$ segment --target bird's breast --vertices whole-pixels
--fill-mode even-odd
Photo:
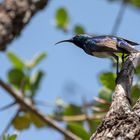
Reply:
[[[111,54],[110,54],[106,52],[92,52],[92,55],[97,57],[102,58],[110,57]]]

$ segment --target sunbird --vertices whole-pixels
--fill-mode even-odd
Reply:
[[[115,58],[117,62],[117,66],[116,73],[118,76],[119,72],[119,56],[116,54],[121,53],[122,55],[122,62],[124,62],[125,55],[127,56],[131,54],[131,53],[135,53],[140,52],[133,47],[140,44],[137,43],[123,38],[110,35],[94,36],[83,34],[79,34],[77,35],[76,35],[72,38],[67,40],[63,40],[56,43],[57,44],[64,42],[69,42],[74,44],[78,47],[84,50],[87,54],[101,58],[111,57],[109,56],[111,56]]]

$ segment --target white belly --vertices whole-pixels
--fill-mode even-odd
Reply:
[[[111,57],[111,54],[104,52],[94,52],[92,53],[93,55],[94,56],[102,58]]]

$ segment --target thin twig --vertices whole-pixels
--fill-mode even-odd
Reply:
[[[68,138],[72,140],[80,140],[82,139],[71,132],[65,129],[58,126],[54,120],[47,116],[46,116],[38,110],[32,105],[24,100],[23,97],[19,96],[23,94],[22,93],[18,93],[14,90],[8,85],[0,79],[0,86],[7,91],[7,93],[11,95],[17,102],[18,103],[22,106],[29,110],[29,111],[33,113],[37,116],[44,122],[48,124],[53,128],[59,132],[61,133]]]
[[[115,23],[112,29],[111,34],[112,35],[116,35],[120,26],[123,19],[124,15],[127,5],[125,2],[125,0],[123,0],[120,7],[118,14],[116,18]]]
[[[67,122],[80,121],[86,121],[87,119],[90,120],[97,120],[98,119],[99,120],[103,118],[104,116],[104,114],[100,115],[102,114],[96,115],[88,116],[84,114],[80,114],[82,115],[67,116],[63,116],[62,119],[62,120]]]
[[[99,107],[93,106],[92,109],[93,111],[100,112],[100,113],[107,112],[109,110],[107,109],[103,109]]]
[[[83,102],[83,111],[85,115],[85,119],[88,120],[88,115],[87,108],[86,104],[87,102],[85,97],[82,98]]]
[[[93,97],[93,99],[97,102],[102,104],[109,105],[109,107],[111,103],[104,99],[97,97]]]
[[[3,138],[3,137],[7,132],[11,126],[13,122],[13,121],[18,114],[19,113],[19,109],[18,112],[17,110],[15,114],[7,125],[3,131],[0,136],[0,140]]]
[[[11,107],[12,107],[17,103],[15,101],[11,103],[0,108],[0,111],[3,111],[10,108]]]

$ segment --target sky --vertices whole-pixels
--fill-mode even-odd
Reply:
[[[57,97],[61,97],[65,101],[67,102],[80,104],[82,102],[82,98],[85,97],[87,101],[93,100],[93,96],[97,96],[101,86],[98,79],[98,75],[102,72],[107,71],[114,71],[111,67],[111,61],[108,59],[101,59],[90,56],[84,53],[83,51],[71,44],[67,44],[65,43],[60,45],[54,46],[56,42],[61,40],[71,38],[73,33],[65,33],[60,30],[56,29],[54,23],[54,18],[56,9],[60,7],[65,7],[70,15],[71,21],[72,26],[79,23],[83,25],[88,33],[106,34],[110,34],[116,18],[118,11],[120,7],[120,3],[110,3],[104,0],[89,0],[85,1],[77,0],[78,1],[72,0],[69,1],[65,0],[57,1],[59,0],[52,0],[46,8],[33,17],[31,21],[22,32],[21,36],[16,39],[9,45],[8,50],[12,51],[21,57],[22,59],[27,60],[31,59],[34,55],[40,52],[47,52],[48,56],[35,70],[42,69],[46,74],[43,80],[39,91],[36,99],[54,103]],[[120,27],[117,35],[140,43],[140,32],[139,28],[140,18],[139,11],[135,9],[130,6],[128,6],[123,19],[122,23]],[[38,130],[33,125],[30,130],[26,130],[20,133],[17,140],[27,140],[32,139],[36,140],[47,137],[52,140],[61,140],[62,136],[55,131],[51,130],[42,129]],[[5,53],[0,53],[0,64],[1,70],[0,77],[6,81],[6,74],[11,67],[10,63],[6,57]],[[15,107],[2,112],[0,112],[1,119],[0,120],[0,134],[5,126],[9,120],[15,112]],[[5,105],[12,101],[12,98],[1,89],[0,90],[0,106]],[[52,111],[52,107],[42,107],[43,112],[48,113]],[[70,88],[74,93],[70,93],[66,90]],[[10,133],[14,133],[14,130],[10,128]],[[71,89],[73,85],[74,89]],[[71,25],[69,28],[71,29]]]

